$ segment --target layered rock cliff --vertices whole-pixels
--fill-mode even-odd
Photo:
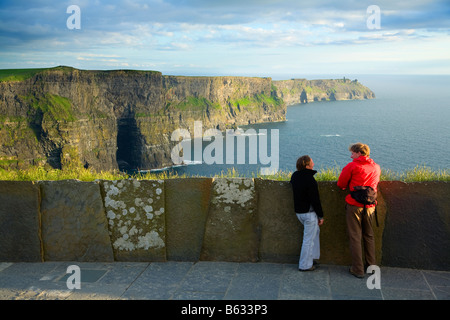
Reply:
[[[119,168],[150,169],[172,165],[171,151],[176,142],[171,140],[171,134],[177,129],[187,129],[193,135],[194,121],[202,121],[203,129],[216,128],[220,130],[260,122],[285,121],[286,105],[317,100],[332,100],[362,98],[371,98],[370,90],[363,94],[356,94],[360,85],[356,83],[345,83],[341,86],[338,80],[325,80],[321,82],[310,82],[302,80],[273,81],[269,78],[231,77],[198,77],[166,76],[154,71],[119,70],[115,71],[98,71],[80,70],[68,67],[58,67],[25,72],[20,77],[10,76],[0,79],[0,166],[24,167],[38,164],[61,168],[72,165],[82,165],[98,170],[109,170]]]
[[[374,93],[368,88],[357,82],[357,80],[351,80],[343,78],[344,79],[316,80],[297,79],[273,81],[273,83],[277,88],[276,92],[278,97],[280,98],[288,105],[318,101],[331,101],[340,100],[363,99],[370,99],[375,98]]]

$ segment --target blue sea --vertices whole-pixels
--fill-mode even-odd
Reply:
[[[248,176],[256,175],[263,168],[273,167],[278,157],[278,170],[287,171],[294,171],[297,158],[306,154],[313,158],[316,170],[337,167],[341,168],[351,161],[348,149],[349,145],[356,142],[362,142],[368,144],[371,150],[371,158],[383,168],[396,172],[401,172],[420,166],[426,166],[436,170],[450,168],[450,76],[418,75],[360,75],[346,78],[355,79],[375,92],[376,98],[367,100],[331,101],[294,105],[287,108],[287,121],[246,126],[241,128],[248,137],[245,148],[246,152],[244,164],[238,164],[236,157],[238,152],[234,150],[235,160],[226,165],[225,140],[231,137],[224,134],[223,153],[223,164],[216,163],[210,164],[199,158],[189,160],[192,164],[179,166],[168,169],[179,174],[210,176],[235,168],[240,174]],[[215,155],[215,151],[211,152],[213,142],[203,141],[204,154]],[[251,133],[255,133],[258,138],[258,149],[250,148]],[[333,79],[337,77],[323,75],[306,77],[308,79]],[[257,164],[253,163],[249,157],[250,151],[254,157],[258,153]],[[272,135],[278,132],[278,140]],[[278,154],[274,144],[278,142]],[[268,148],[266,153],[264,147]]]

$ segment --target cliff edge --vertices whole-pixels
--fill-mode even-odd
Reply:
[[[276,92],[278,97],[284,101],[288,105],[318,101],[332,101],[341,100],[364,99],[371,99],[375,98],[375,94],[368,88],[359,83],[357,80],[350,80],[345,78],[341,79],[317,80],[296,79],[273,81],[274,86],[277,88]]]

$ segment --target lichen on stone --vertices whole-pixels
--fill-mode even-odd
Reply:
[[[214,179],[214,191],[216,195],[213,200],[216,204],[222,203],[229,204],[236,204],[241,205],[243,208],[247,202],[254,198],[255,194],[255,188],[253,179],[245,178],[228,178],[224,179]]]
[[[163,195],[163,180],[153,181],[130,180],[126,180],[107,182],[103,183],[105,194],[104,202],[109,226],[109,230],[113,249],[122,252],[132,252],[139,249],[148,250],[161,248],[165,248],[165,236],[164,199],[160,197]],[[154,206],[160,209],[155,211]]]
[[[139,237],[139,241],[136,247],[147,250],[149,248],[160,248],[165,246],[165,245],[164,241],[160,238],[159,234],[155,231],[151,231],[142,236]]]

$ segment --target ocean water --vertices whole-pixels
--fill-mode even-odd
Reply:
[[[311,156],[315,163],[315,169],[323,169],[337,166],[341,168],[351,161],[348,146],[356,141],[368,144],[371,150],[371,157],[383,168],[396,172],[400,172],[424,165],[436,170],[450,168],[450,76],[441,76],[359,75],[347,78],[356,79],[375,93],[377,99],[321,102],[294,105],[287,108],[287,121],[283,122],[258,124],[242,127],[243,133],[247,133],[245,149],[237,149],[237,137],[224,135],[222,150],[219,150],[219,140],[216,145],[209,141],[203,141],[203,157],[194,158],[194,151],[188,164],[167,169],[180,174],[212,176],[234,168],[240,173],[249,176],[260,172],[262,168],[276,167],[283,171],[295,171],[295,164],[298,157],[307,154]],[[234,139],[235,151],[226,153],[226,139]],[[217,161],[211,164],[211,157],[217,156],[216,151],[223,152],[223,165]],[[242,157],[243,151],[246,156],[239,161],[244,164],[238,164],[238,157]],[[226,156],[234,156],[234,160],[229,159],[226,165]],[[309,78],[335,78],[323,76]],[[271,136],[277,132],[279,137]],[[255,163],[255,154],[259,155]]]

